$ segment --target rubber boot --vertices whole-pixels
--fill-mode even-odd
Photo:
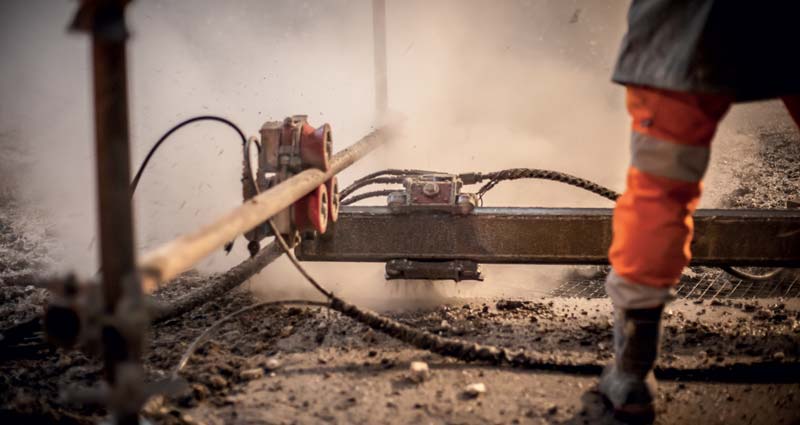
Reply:
[[[662,305],[656,308],[628,310],[619,308],[615,308],[614,337],[615,359],[605,369],[600,379],[599,390],[609,404],[613,407],[616,418],[629,423],[652,423],[655,418],[656,383],[653,371],[659,348]]]

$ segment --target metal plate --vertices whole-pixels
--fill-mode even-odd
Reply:
[[[483,281],[483,276],[480,265],[472,261],[466,260],[436,261],[416,261],[404,259],[397,259],[386,262],[386,280],[401,279],[451,280],[458,282],[465,280],[470,280]]]

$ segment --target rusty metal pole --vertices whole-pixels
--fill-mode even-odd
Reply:
[[[72,29],[90,32],[92,39],[92,49],[97,190],[102,287],[105,317],[101,333],[107,377],[112,388],[108,403],[117,424],[138,424],[138,409],[144,401],[140,359],[142,352],[144,330],[135,324],[147,318],[136,273],[132,203],[129,195],[130,161],[126,60],[126,43],[128,34],[125,22],[125,10],[128,0],[84,0],[72,25]]]
[[[94,83],[96,171],[97,175],[100,253],[103,277],[105,309],[107,313],[113,313],[123,293],[122,282],[125,277],[130,276],[135,269],[134,240],[132,210],[132,204],[129,196],[130,164],[125,40],[104,37],[95,32],[92,41],[92,48]],[[123,12],[120,7],[117,18],[124,27]]]
[[[373,12],[373,31],[374,53],[375,93],[376,107],[379,117],[383,117],[387,110],[388,106],[388,91],[386,29],[386,0],[373,0],[372,4]]]

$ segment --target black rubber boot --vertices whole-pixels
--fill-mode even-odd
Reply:
[[[656,383],[653,370],[658,353],[660,338],[660,323],[663,306],[650,309],[639,309],[635,310],[615,309],[614,337],[615,359],[605,369],[600,380],[599,390],[609,404],[613,407],[616,418],[629,423],[652,423],[655,418]]]

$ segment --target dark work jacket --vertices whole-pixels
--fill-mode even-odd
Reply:
[[[800,0],[750,0],[633,0],[628,13],[628,31],[623,40],[613,77],[613,81],[626,85],[638,85],[685,92],[712,93],[730,95],[739,101],[767,99],[784,95],[800,94]]]

